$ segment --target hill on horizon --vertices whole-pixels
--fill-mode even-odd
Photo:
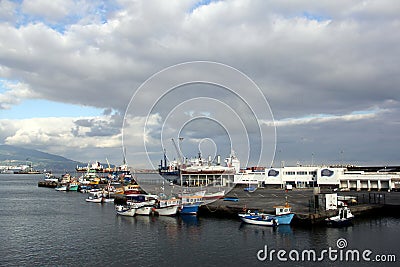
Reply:
[[[64,157],[32,149],[23,148],[15,146],[9,145],[0,145],[0,165],[17,165],[30,163],[34,169],[42,171],[45,170],[50,170],[54,172],[58,172],[71,171],[75,169],[77,165],[83,166],[84,163],[68,159]]]

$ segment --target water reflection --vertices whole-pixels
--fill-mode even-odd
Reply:
[[[194,215],[180,215],[179,217],[183,223],[187,226],[199,226],[200,224],[198,217]]]
[[[269,233],[273,233],[284,234],[289,235],[287,234],[292,234],[292,227],[289,225],[281,225],[277,227],[268,227],[257,225],[245,224],[247,223],[242,222],[239,226],[239,230],[242,231],[253,231],[256,233],[263,233],[261,234]]]

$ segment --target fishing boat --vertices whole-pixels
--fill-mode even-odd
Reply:
[[[335,216],[330,217],[326,219],[326,221],[329,226],[336,227],[340,227],[352,225],[352,220],[354,217],[350,210],[347,206],[343,206],[338,209],[338,214]]]
[[[203,199],[204,193],[203,195],[189,194],[190,195],[183,194],[181,197],[181,206],[180,213],[183,214],[187,214],[196,215],[198,211],[200,205],[204,204]]]
[[[136,214],[138,215],[142,215],[149,216],[153,210],[153,208],[156,202],[157,197],[156,195],[140,194],[133,194],[128,196],[127,197],[127,204],[131,206],[136,209]]]
[[[153,210],[155,213],[161,216],[173,216],[177,214],[180,203],[179,199],[174,198],[170,198],[170,199],[163,200],[159,200],[154,207]]]
[[[89,196],[85,199],[87,202],[98,203],[102,203],[103,199],[103,196],[101,191],[97,190],[93,190],[89,192]]]
[[[59,182],[59,179],[52,174],[53,173],[47,172],[45,173],[45,177],[44,181],[49,182]]]
[[[61,184],[54,189],[57,191],[67,191],[68,189],[68,188],[67,184]]]
[[[253,212],[249,210],[245,213],[238,214],[240,219],[244,222],[250,224],[265,226],[269,226],[274,227],[279,225],[279,224],[278,220],[273,217],[263,213],[258,213],[257,211]]]
[[[140,187],[141,186],[134,184],[136,185],[130,185],[124,186],[124,194],[128,196],[133,195],[133,196],[143,194],[143,192]]]
[[[109,183],[107,187],[102,190],[102,193],[103,199],[101,200],[105,203],[109,203],[114,202],[114,198],[113,196],[115,193],[115,187],[111,186],[110,183]]]
[[[115,199],[116,198],[113,198],[109,195],[103,195],[102,200],[103,203],[113,203]]]
[[[79,186],[79,183],[77,182],[72,182],[68,184],[68,191],[77,191]]]
[[[131,217],[135,216],[136,212],[136,208],[133,207],[129,205],[116,205],[115,208],[117,214],[123,216],[131,216]]]
[[[291,208],[286,198],[286,200],[285,205],[275,206],[274,205],[275,210],[275,214],[262,213],[256,212],[252,212],[248,210],[246,213],[239,214],[239,216],[244,222],[262,225],[268,225],[272,226],[283,225],[289,225],[294,217],[294,213],[292,213]],[[262,221],[260,223],[256,223],[260,221]]]
[[[131,206],[136,209],[136,214],[139,215],[149,216],[152,213],[153,209],[154,202],[147,201],[145,202],[139,203],[135,203],[132,205]]]
[[[203,197],[204,204],[209,204],[219,199],[224,197],[225,193],[225,190],[222,190],[217,192],[211,193],[205,193]]]
[[[268,216],[272,217],[278,221],[279,225],[289,225],[291,222],[294,216],[294,214],[291,210],[291,206],[289,204],[287,200],[286,201],[285,205],[278,206],[274,206],[275,210],[275,215],[272,215],[268,214]]]

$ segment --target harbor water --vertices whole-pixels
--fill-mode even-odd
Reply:
[[[265,266],[273,264],[279,266],[337,266],[343,264],[350,266],[358,266],[368,263],[362,260],[329,259],[327,254],[319,258],[321,250],[333,249],[344,252],[350,249],[362,252],[366,250],[371,251],[369,264],[374,263],[380,266],[396,266],[400,260],[400,249],[398,245],[400,236],[400,218],[391,216],[379,216],[356,218],[353,226],[342,228],[281,226],[274,228],[242,224],[239,219],[226,219],[207,217],[184,216],[170,217],[122,217],[115,214],[113,204],[103,204],[89,203],[85,201],[86,195],[78,192],[58,192],[53,189],[38,187],[36,183],[44,177],[40,175],[10,175],[2,174],[0,178],[0,266],[190,266]],[[319,259],[296,259],[296,254],[289,251],[298,251],[300,256],[303,250],[315,250]],[[278,259],[276,252],[269,258],[271,250],[287,252]],[[374,255],[381,255],[386,262],[377,262]]]

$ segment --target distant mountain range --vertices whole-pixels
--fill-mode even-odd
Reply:
[[[83,163],[65,158],[64,157],[47,153],[32,149],[28,149],[15,146],[7,145],[0,145],[0,165],[31,165],[36,170],[50,170],[54,172],[58,172],[71,171],[75,169],[77,165],[81,166],[85,166],[85,163]]]

